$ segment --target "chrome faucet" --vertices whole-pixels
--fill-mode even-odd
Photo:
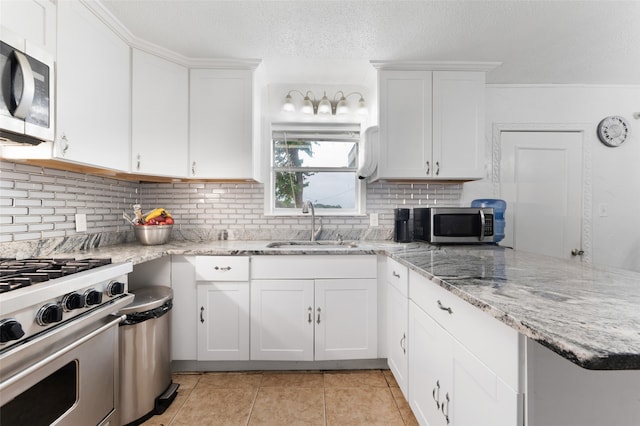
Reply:
[[[309,207],[311,210],[311,216],[312,220],[311,225],[311,241],[316,241],[320,234],[322,230],[322,220],[323,219],[319,218],[320,222],[318,229],[316,231],[315,220],[315,212],[313,204],[310,200],[304,202],[302,209],[302,213],[305,214],[309,213]]]

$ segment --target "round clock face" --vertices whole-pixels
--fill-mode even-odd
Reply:
[[[611,147],[616,147],[621,145],[628,138],[629,132],[629,126],[627,122],[623,117],[617,116],[610,116],[601,121],[598,126],[598,136],[602,143]]]

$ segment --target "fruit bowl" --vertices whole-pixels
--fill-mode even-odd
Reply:
[[[134,228],[135,235],[138,242],[144,245],[159,245],[167,243],[170,239],[173,225],[136,225]]]

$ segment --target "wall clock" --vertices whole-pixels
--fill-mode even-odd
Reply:
[[[629,135],[629,126],[627,122],[623,117],[617,116],[610,116],[605,118],[598,124],[597,131],[598,136],[601,142],[607,146],[612,147],[617,147],[623,144],[627,139]]]

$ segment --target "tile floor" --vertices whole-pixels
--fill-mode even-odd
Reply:
[[[172,380],[180,385],[178,396],[164,414],[150,418],[143,426],[212,425],[307,425],[414,425],[418,424],[392,375],[389,370],[360,370],[356,371],[306,372],[273,372],[269,371],[232,373],[175,373]]]

